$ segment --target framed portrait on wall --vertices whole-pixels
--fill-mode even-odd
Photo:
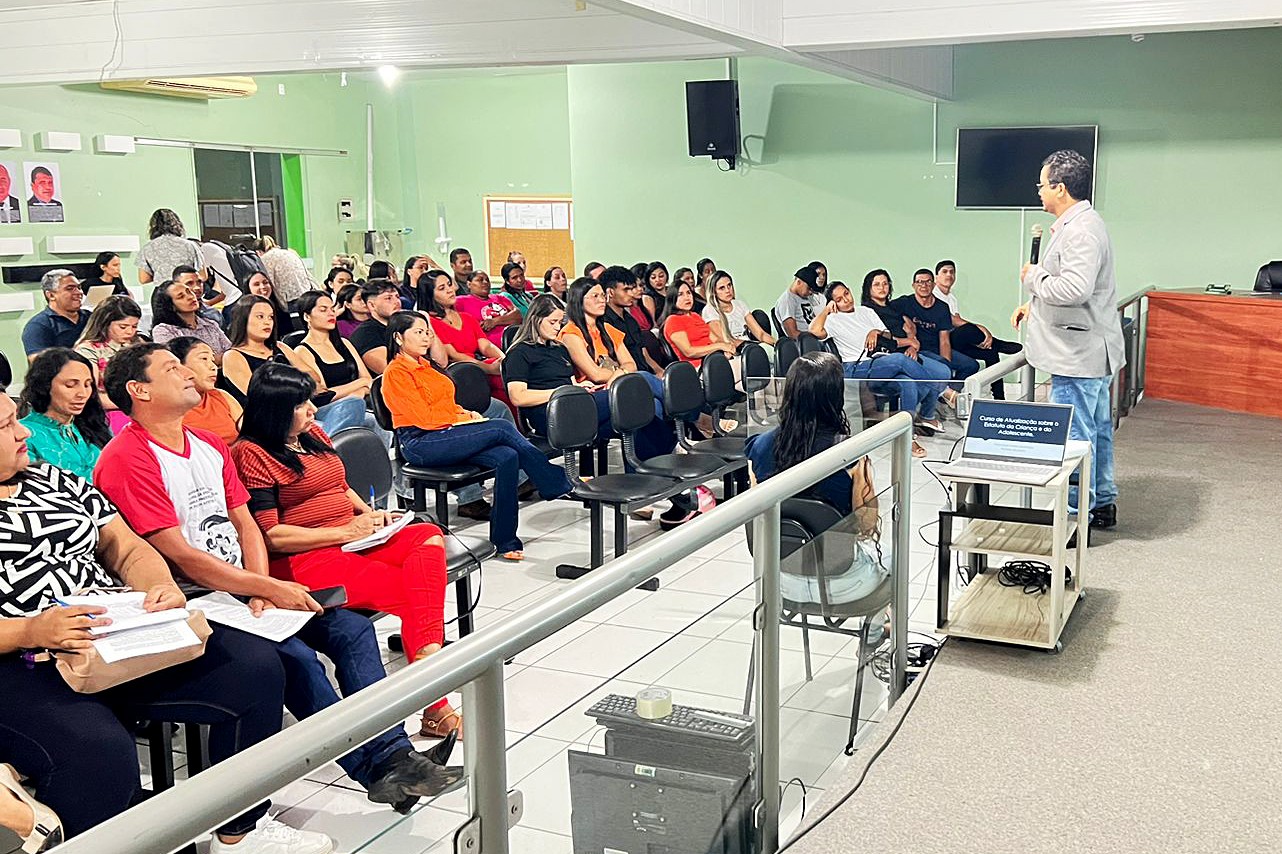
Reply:
[[[23,164],[24,177],[28,185],[28,222],[33,223],[60,223],[64,221],[64,211],[61,196],[61,184],[58,164],[50,162],[34,162],[28,161]]]
[[[21,185],[21,175],[15,163],[7,162],[0,162],[0,225],[22,223],[22,218],[18,195]]]

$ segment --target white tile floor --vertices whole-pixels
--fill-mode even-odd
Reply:
[[[518,655],[505,673],[509,786],[523,791],[525,815],[511,836],[513,851],[528,854],[571,852],[571,810],[566,752],[572,749],[603,752],[603,730],[583,712],[606,693],[630,695],[651,684],[670,688],[679,703],[741,713],[752,646],[753,570],[743,531],[735,531],[664,570],[658,592],[631,591]],[[810,806],[848,760],[843,754],[851,711],[857,642],[846,636],[814,631],[811,638],[812,681],[806,682],[800,631],[781,628],[782,781],[801,780]],[[407,818],[368,802],[360,789],[333,763],[276,794],[274,811],[288,824],[330,833],[341,852],[416,854],[451,850],[453,835],[468,815],[466,791],[458,791],[421,805]],[[487,562],[475,621],[480,632],[572,583],[554,578],[556,563],[587,558],[587,512],[566,503],[523,506],[520,524],[528,559],[521,565]],[[928,631],[934,627],[936,576],[934,519],[945,498],[942,486],[915,462],[910,504],[915,536],[911,547],[910,630]],[[867,670],[859,744],[885,712],[886,688]],[[784,795],[785,834],[801,820],[801,788],[794,781]],[[656,535],[658,524],[629,522],[633,545]],[[926,440],[933,459],[946,458],[958,429],[953,426],[953,438]],[[397,619],[386,616],[375,625],[381,641],[398,629]],[[889,484],[887,457],[877,460],[878,484]],[[387,652],[389,671],[399,668],[404,659]],[[454,616],[453,596],[447,598],[447,617]],[[412,735],[417,732],[417,719],[407,722]]]

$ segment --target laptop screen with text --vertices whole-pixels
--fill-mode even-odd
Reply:
[[[982,399],[973,401],[965,442],[964,456],[972,458],[1046,464],[1063,463],[1073,407],[1065,405],[999,401]]]

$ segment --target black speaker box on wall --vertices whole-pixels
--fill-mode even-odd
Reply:
[[[690,81],[686,82],[687,122],[690,156],[707,156],[728,161],[732,168],[739,153],[740,129],[737,80],[710,80],[706,81]]]

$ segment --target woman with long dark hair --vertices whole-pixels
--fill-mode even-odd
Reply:
[[[103,379],[107,365],[112,357],[122,349],[136,342],[141,309],[129,296],[112,295],[99,303],[91,314],[81,338],[73,349],[93,365],[100,401],[108,414],[108,420],[114,434],[129,422],[129,418],[119,411],[106,394]]]
[[[443,343],[449,363],[466,362],[476,364],[486,373],[492,396],[508,406],[508,400],[501,374],[503,351],[490,340],[474,316],[457,311],[457,288],[452,274],[439,270],[425,273],[424,304],[419,307],[428,313],[435,336]]]
[[[574,488],[562,468],[555,466],[506,420],[490,419],[455,404],[453,382],[432,363],[429,355],[434,336],[429,322],[418,312],[397,312],[388,323],[388,364],[383,376],[383,397],[392,417],[403,454],[410,464],[430,467],[470,462],[495,470],[494,505],[490,520],[490,538],[505,560],[524,560],[523,545],[517,534],[518,473],[524,470],[542,497],[549,500],[566,495]]]
[[[243,293],[241,297],[223,308],[223,324],[225,329],[230,327],[232,315],[236,305],[247,295],[262,297],[271,301],[275,318],[277,336],[282,337],[296,331],[297,327],[293,318],[267,274],[257,270],[244,277],[240,283]]]
[[[81,282],[81,287],[87,295],[92,287],[99,287],[108,286],[112,287],[112,295],[129,295],[129,291],[123,280],[120,257],[117,253],[109,251],[99,252],[96,257],[93,265],[95,272],[93,276]]]
[[[361,292],[362,285],[353,283],[342,286],[338,291],[335,298],[336,310],[336,327],[341,336],[346,339],[350,338],[352,334],[359,325],[370,319],[371,314]]]
[[[522,319],[521,313],[509,298],[499,293],[494,293],[489,275],[485,270],[477,269],[468,275],[468,287],[466,293],[456,294],[456,308],[461,312],[471,316],[477,320],[482,330],[493,344],[502,349],[504,331],[510,326],[519,326]]]
[[[558,266],[554,266],[545,271],[544,280],[544,292],[553,296],[564,304],[565,296],[569,283],[565,270]]]
[[[526,276],[524,267],[515,262],[507,262],[501,269],[503,284],[501,291],[501,295],[505,296],[524,317],[528,311],[530,304],[537,294],[530,286]]]
[[[664,336],[680,360],[692,363],[695,367],[699,367],[704,356],[719,351],[725,353],[732,366],[737,366],[736,346],[727,339],[723,340],[721,328],[711,326],[694,310],[694,294],[689,284],[681,283],[670,288],[664,302],[660,324]]]
[[[617,436],[611,423],[608,384],[625,373],[636,372],[646,378],[656,396],[656,417],[636,434],[636,455],[643,460],[674,451],[676,440],[675,432],[662,410],[662,385],[651,373],[639,372],[617,329],[601,322],[605,299],[597,282],[585,277],[572,285],[566,296],[579,322],[572,321],[549,294],[536,299],[506,356],[504,370],[510,400],[521,409],[533,430],[546,435],[547,425],[546,405],[557,388],[574,383],[589,389],[597,406],[598,436]],[[674,527],[696,516],[694,503],[684,494],[673,497],[673,507],[659,518],[663,528]],[[624,363],[611,362],[612,368],[597,362],[597,352],[607,357],[612,352]],[[581,332],[585,328],[591,331],[590,337]]]
[[[415,255],[407,259],[404,268],[403,279],[399,287],[399,292],[403,308],[407,310],[414,310],[421,303],[421,281],[423,276],[432,266],[430,258],[420,255]]]
[[[355,279],[351,270],[344,266],[335,266],[330,269],[323,284],[323,290],[333,297],[337,296],[338,292],[346,286],[354,284]]]
[[[180,282],[167,280],[156,287],[152,293],[151,302],[153,325],[150,333],[154,342],[164,344],[177,337],[192,336],[200,339],[209,345],[217,361],[221,364],[224,353],[232,348],[231,342],[218,323],[200,314],[200,294]]]
[[[660,261],[653,261],[647,265],[642,276],[642,292],[641,303],[648,313],[654,320],[655,325],[659,325],[659,317],[663,309],[663,304],[666,298],[670,278],[668,268]]]
[[[269,570],[274,577],[316,589],[342,585],[347,593],[347,607],[389,612],[400,616],[405,653],[410,662],[441,650],[444,638],[444,593],[447,581],[444,544],[439,527],[420,523],[407,525],[385,542],[357,552],[343,552],[342,545],[368,536],[394,520],[387,513],[373,509],[347,485],[345,467],[315,417],[315,384],[310,376],[287,365],[267,364],[255,373],[249,387],[239,441],[232,447],[233,460],[250,495],[250,508],[269,549]],[[461,726],[461,718],[443,698],[423,713],[423,734],[442,737]]]
[[[37,355],[28,368],[18,406],[22,424],[32,433],[25,444],[32,459],[49,463],[91,482],[93,470],[102,449],[113,436],[100,401],[92,366],[85,357],[68,348],[49,348]]]

